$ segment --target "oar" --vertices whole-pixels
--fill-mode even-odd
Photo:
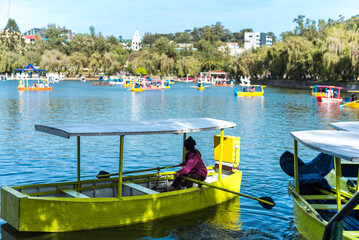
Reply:
[[[352,103],[358,103],[358,100],[354,101],[353,101],[346,103],[340,105],[340,108],[344,107]]]
[[[211,184],[201,181],[190,178],[189,177],[181,176],[181,177],[185,179],[193,182],[199,184],[214,188],[220,190],[234,194],[240,196],[248,198],[253,200],[257,200],[261,206],[265,208],[266,209],[272,209],[275,205],[275,204],[274,200],[270,197],[264,197],[258,198],[241,193],[237,192],[227,189],[221,187],[215,186]]]
[[[152,168],[147,169],[137,170],[125,172],[121,173],[123,174],[127,174],[143,172],[148,171],[158,170],[162,169],[166,169],[170,168],[179,167],[178,165],[174,165],[172,166],[168,166]],[[95,177],[100,178],[112,176],[118,175],[120,173],[114,173],[112,174],[104,174],[98,175]]]

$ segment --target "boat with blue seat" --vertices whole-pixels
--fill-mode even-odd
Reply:
[[[290,132],[294,140],[294,154],[285,152],[282,156],[280,161],[282,169],[290,176],[294,177],[294,186],[290,181],[288,189],[293,198],[293,209],[294,223],[301,234],[307,239],[322,239],[326,240],[333,239],[359,239],[359,214],[357,206],[359,199],[358,188],[353,192],[347,188],[344,176],[351,172],[355,172],[357,180],[359,176],[357,171],[352,171],[351,164],[359,162],[359,134],[356,132],[331,130],[314,130],[308,131]],[[298,142],[306,147],[320,153],[312,162],[306,163],[300,160]],[[292,163],[292,167],[287,167]]]

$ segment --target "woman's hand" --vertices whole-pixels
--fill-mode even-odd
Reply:
[[[176,172],[174,176],[177,178],[181,175],[180,174],[179,172]]]

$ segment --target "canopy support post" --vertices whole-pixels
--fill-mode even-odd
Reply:
[[[80,136],[77,136],[77,188],[81,188],[80,173]]]
[[[119,163],[119,169],[118,186],[118,198],[121,199],[122,199],[122,180],[123,164],[123,153],[124,139],[124,135],[121,135],[120,138],[120,146]]]
[[[182,158],[182,162],[186,161],[185,160],[186,148],[185,150],[184,142],[186,139],[186,133],[184,133],[183,136],[183,147]]]
[[[299,190],[299,178],[298,161],[298,145],[297,140],[294,139],[294,175],[295,191],[299,193],[300,193]]]
[[[358,187],[359,179],[359,169],[358,171],[357,181],[356,188],[356,192],[358,192],[359,190],[359,185]]]
[[[220,136],[220,149],[219,164],[218,179],[219,180],[221,180],[222,176],[222,167],[223,153],[223,149],[224,133],[224,129],[221,129]]]
[[[336,184],[337,202],[337,210],[340,211],[341,207],[341,191],[340,184],[342,172],[341,169],[341,159],[337,157],[334,157],[335,164],[335,168]]]

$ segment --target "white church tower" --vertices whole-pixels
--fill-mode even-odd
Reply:
[[[131,47],[133,51],[137,51],[140,50],[141,46],[140,45],[141,41],[139,33],[139,32],[136,28],[136,30],[132,39],[132,45]]]

